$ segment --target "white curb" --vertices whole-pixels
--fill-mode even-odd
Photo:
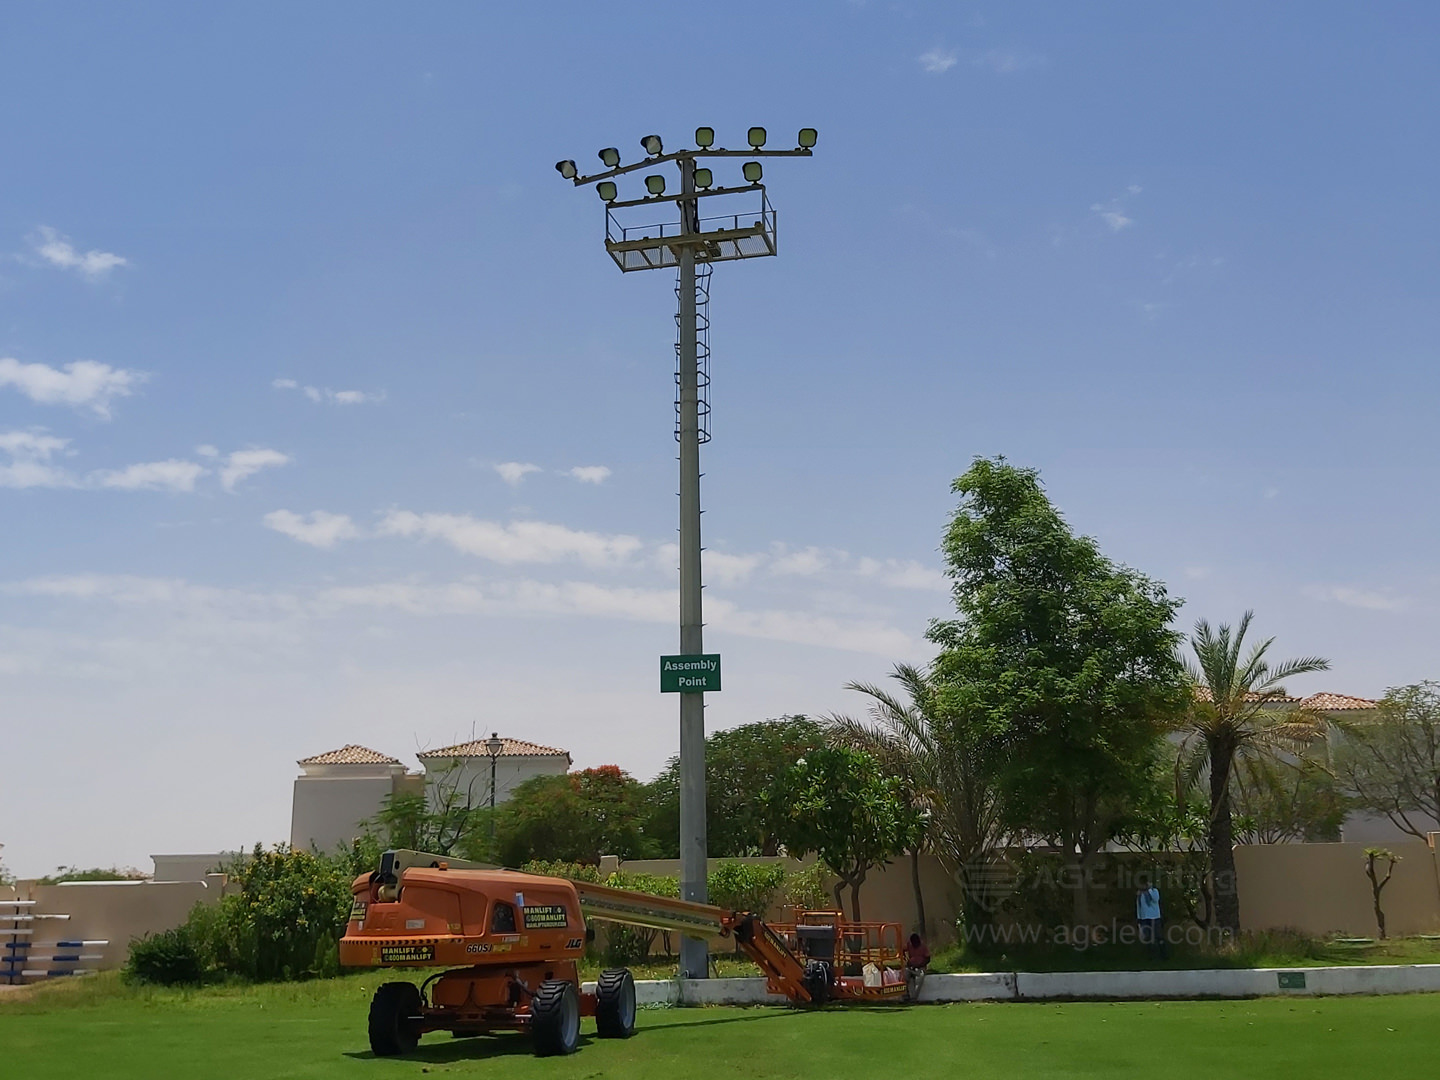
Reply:
[[[1225,969],[1160,971],[928,974],[920,995],[920,1003],[1065,999],[1122,1000],[1228,998],[1271,996],[1373,995],[1440,991],[1440,964],[1277,969]],[[637,1005],[784,1005],[788,999],[769,993],[764,977],[752,978],[637,980]],[[585,992],[594,993],[594,982],[582,985]]]

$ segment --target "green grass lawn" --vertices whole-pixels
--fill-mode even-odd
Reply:
[[[184,1076],[388,1078],[440,1074],[515,1078],[669,1080],[685,1076],[763,1078],[983,1077],[1222,1078],[1293,1076],[1314,1080],[1372,1075],[1427,1076],[1440,1071],[1440,995],[1369,998],[1269,999],[1227,1002],[971,1004],[828,1009],[814,1013],[775,1008],[642,1010],[637,1035],[626,1042],[583,1037],[580,1050],[570,1058],[535,1059],[522,1036],[463,1039],[429,1034],[409,1059],[373,1059],[364,1037],[366,1009],[374,974],[301,984],[180,991],[127,988],[112,976],[0,997],[0,1057],[5,1075],[30,1080],[53,1077],[159,1078]]]

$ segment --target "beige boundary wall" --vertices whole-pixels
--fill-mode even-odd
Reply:
[[[54,885],[38,885],[22,882],[16,887],[0,888],[0,899],[36,900],[33,913],[70,915],[70,919],[36,922],[34,940],[38,944],[64,940],[108,941],[105,947],[84,950],[101,954],[101,960],[80,965],[89,970],[107,970],[123,967],[128,956],[130,941],[148,934],[168,929],[182,924],[195,904],[218,902],[226,879],[223,875],[209,875],[204,882],[82,882]],[[35,948],[36,953],[52,950]],[[1,932],[0,940],[10,940]]]
[[[1243,927],[1247,930],[1293,929],[1309,935],[1375,936],[1377,932],[1369,882],[1365,874],[1363,843],[1254,845],[1235,848]],[[1391,937],[1440,932],[1440,870],[1435,853],[1427,843],[1413,841],[1388,845],[1401,859],[1381,897]],[[919,927],[909,859],[903,858],[870,873],[860,892],[862,916],[869,921],[898,922],[907,930]],[[927,940],[941,946],[953,942],[962,896],[957,882],[935,855],[924,855],[920,863],[921,884],[926,908]],[[617,864],[625,871],[678,876],[679,860],[643,860]],[[786,859],[740,859],[744,862],[781,862],[792,872],[810,864]],[[1094,919],[1108,925],[1115,914],[1124,922],[1127,914],[1096,909]],[[1125,859],[1144,865],[1144,855],[1124,855]],[[1170,907],[1166,917],[1178,922],[1179,913]],[[844,893],[845,911],[849,912],[849,890]],[[710,860],[711,868],[724,860]]]
[[[1248,929],[1291,928],[1316,937],[1336,933],[1357,936],[1377,936],[1370,883],[1365,873],[1364,843],[1258,845],[1238,847],[1235,853],[1243,926]],[[1380,897],[1391,937],[1440,932],[1440,882],[1435,853],[1428,844],[1413,840],[1384,845],[1402,858]]]

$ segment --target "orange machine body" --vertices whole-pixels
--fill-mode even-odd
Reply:
[[[359,876],[353,884],[354,902],[346,932],[339,944],[340,964],[352,967],[451,967],[430,985],[423,1030],[447,1029],[473,1033],[526,1027],[529,997],[545,981],[558,979],[579,985],[576,962],[584,952],[586,929],[573,882],[504,870],[451,870],[414,866],[403,871],[400,887],[389,891],[372,875]],[[581,1015],[593,1015],[593,995],[581,995]]]

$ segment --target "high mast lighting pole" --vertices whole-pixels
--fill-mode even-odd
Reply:
[[[748,129],[746,151],[715,148],[713,128],[697,128],[694,148],[665,154],[658,134],[641,139],[645,160],[621,166],[619,150],[611,147],[598,152],[606,171],[584,176],[569,158],[555,164],[561,176],[579,186],[594,184],[606,207],[606,249],[623,272],[674,267],[678,269],[677,416],[680,474],[679,504],[680,650],[683,658],[701,659],[703,652],[700,471],[700,445],[708,439],[708,342],[702,370],[697,295],[697,268],[720,261],[776,255],[776,215],[765,194],[760,157],[810,157],[818,136],[814,128],[801,129],[793,150],[766,150],[767,132],[759,127]],[[680,690],[679,768],[680,774],[680,893],[684,900],[707,901],[704,691]],[[646,197],[620,201],[615,177],[674,161],[680,172],[679,195],[665,196],[665,177],[658,173],[645,176]],[[681,940],[680,972],[690,978],[705,978],[709,974],[706,941],[686,937]],[[631,226],[623,224],[616,211],[675,202],[679,221]],[[702,198],[758,195],[758,209],[702,219],[699,211]],[[750,158],[742,167],[743,186],[713,187],[713,171],[697,161],[734,157]],[[716,656],[713,685],[718,689],[719,668]]]

